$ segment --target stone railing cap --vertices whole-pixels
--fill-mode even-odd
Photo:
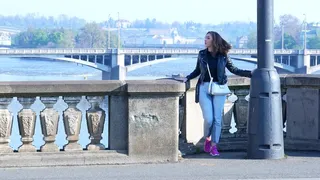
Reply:
[[[127,85],[127,92],[130,94],[134,94],[138,93],[145,94],[155,94],[159,93],[164,94],[162,93],[175,94],[181,94],[185,92],[185,84],[174,80],[166,79],[161,79],[159,80],[130,80],[126,81]]]
[[[124,86],[125,82],[121,81],[31,81],[27,82],[23,81],[21,82],[0,82],[0,96],[32,96],[48,95],[53,96],[65,95],[69,94],[76,95],[87,95],[85,94],[100,95],[104,94],[107,95],[112,94],[116,94],[120,93],[124,91]]]
[[[284,85],[287,86],[315,86],[320,87],[320,75],[318,74],[290,74],[285,77],[285,80]]]

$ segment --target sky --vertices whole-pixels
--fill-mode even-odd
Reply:
[[[177,20],[182,22],[189,21],[193,21],[203,23],[217,24],[222,22],[235,21],[252,21],[256,22],[257,0],[1,0],[0,11],[0,15],[15,15],[17,14],[24,15],[28,13],[37,13],[46,16],[57,16],[60,14],[65,14],[69,16],[76,16],[87,20],[100,22],[108,19],[109,13],[114,19],[118,19],[118,11],[121,19],[126,19],[130,21],[137,19],[155,18],[161,21],[170,23]],[[308,22],[320,22],[320,12],[319,10],[320,0],[274,0],[274,17],[277,22],[280,15],[287,14],[293,14],[303,21],[305,13]]]

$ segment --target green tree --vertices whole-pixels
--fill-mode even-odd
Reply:
[[[256,49],[257,47],[257,33],[258,32],[255,31],[251,32],[248,36],[248,38],[247,47],[251,49]]]
[[[83,28],[81,28],[79,33],[76,38],[76,42],[78,47],[87,48],[105,48],[107,43],[106,38],[106,34],[104,30],[96,23],[88,23],[90,24],[86,24]]]
[[[300,21],[297,17],[294,16],[289,14],[285,14],[285,15],[280,16],[280,24],[275,26],[274,31],[274,37],[275,41],[281,41],[282,35],[282,30],[285,32],[283,33],[288,35],[288,37],[292,37],[296,43],[297,44],[299,44],[300,40],[301,26],[302,25]],[[298,47],[298,45],[295,45],[295,47]],[[283,29],[282,27],[283,25]]]
[[[117,48],[118,46],[118,37],[116,32],[110,32],[110,48]],[[108,38],[109,38],[107,34],[107,45],[106,45],[108,48]],[[121,47],[121,43],[120,41],[120,45]]]
[[[58,31],[60,32],[62,36],[60,40],[57,42],[57,46],[55,47],[64,48],[74,48],[75,46],[75,33],[71,30],[62,28]]]
[[[307,48],[312,49],[320,49],[320,37],[319,37],[315,36],[317,37],[308,38],[307,47]]]
[[[296,41],[293,36],[290,35],[286,33],[284,35],[284,48],[287,49],[297,49],[298,47],[298,45]],[[274,48],[279,49],[283,48],[282,47],[282,41],[281,39],[276,41],[275,40],[274,47]]]
[[[50,47],[59,47],[60,43],[62,42],[64,37],[63,36],[63,32],[62,32],[58,30],[52,30],[54,31],[50,32],[49,36],[48,34],[49,41],[47,46]]]
[[[48,33],[46,30],[40,29],[28,29],[27,31],[19,33],[14,39],[14,44],[19,47],[30,48],[36,48],[46,46],[48,43],[49,42]]]

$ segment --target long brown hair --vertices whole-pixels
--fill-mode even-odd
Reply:
[[[220,36],[220,34],[214,31],[210,31],[206,34],[210,34],[212,37],[212,45],[214,50],[218,53],[220,53],[224,55],[228,55],[227,54],[232,47],[231,45]]]

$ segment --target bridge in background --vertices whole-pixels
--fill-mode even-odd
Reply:
[[[106,80],[109,79],[117,79],[124,80],[127,72],[146,66],[164,62],[171,61],[187,57],[191,57],[196,58],[200,49],[196,49],[160,48],[141,48],[113,49],[91,48],[84,49],[80,48],[78,49],[0,49],[0,56],[11,57],[24,57],[41,58],[73,62],[85,65],[102,71],[102,79]],[[277,49],[274,51],[275,67],[285,73],[292,73],[311,74],[320,70],[320,50],[281,50]],[[253,63],[258,63],[256,58],[257,54],[257,49],[232,49],[229,53],[232,58],[238,60]]]

